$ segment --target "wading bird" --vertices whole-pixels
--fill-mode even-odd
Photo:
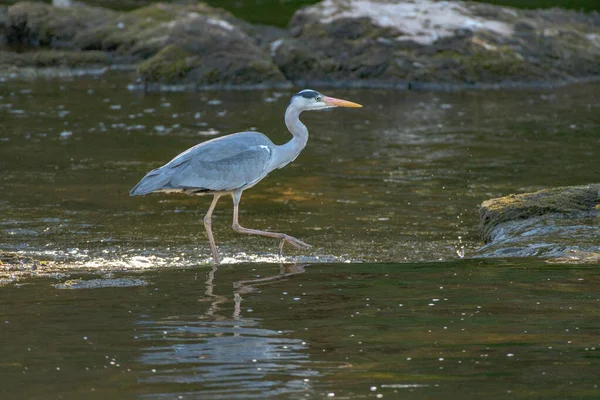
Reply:
[[[239,204],[243,191],[255,185],[272,171],[283,167],[294,160],[305,147],[308,139],[308,131],[305,125],[300,121],[299,116],[303,111],[320,110],[335,107],[363,107],[357,103],[325,96],[315,91],[306,89],[293,95],[285,113],[285,123],[293,138],[283,145],[276,145],[260,132],[241,132],[203,142],[185,151],[163,166],[149,172],[130,192],[131,196],[148,194],[154,192],[178,192],[201,195],[213,194],[213,200],[204,218],[204,223],[209,240],[214,262],[219,264],[219,258],[211,227],[212,221],[212,214],[220,197],[230,193],[233,200],[233,229],[240,233],[259,235],[280,239],[279,250],[280,256],[285,242],[299,249],[311,247],[307,243],[286,234],[246,228],[240,225],[238,219]]]

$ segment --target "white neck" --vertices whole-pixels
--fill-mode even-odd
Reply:
[[[276,163],[276,168],[281,168],[294,160],[305,147],[308,139],[308,130],[304,124],[300,121],[299,116],[302,111],[291,104],[289,105],[285,113],[285,123],[293,138],[288,142],[280,146],[277,146]]]

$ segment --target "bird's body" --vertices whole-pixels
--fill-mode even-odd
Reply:
[[[275,162],[276,146],[263,133],[253,132],[241,132],[203,142],[185,151],[163,166],[148,173],[131,191],[131,195],[141,195],[153,192],[182,192],[192,194],[207,194],[221,192],[230,192],[234,190],[243,190],[256,184],[277,166]]]
[[[239,232],[280,238],[280,251],[285,241],[298,248],[309,247],[306,243],[285,234],[254,230],[241,227],[238,222],[238,208],[242,192],[258,183],[274,169],[281,168],[294,160],[306,145],[308,138],[308,130],[298,118],[302,111],[340,106],[345,107],[360,107],[360,105],[346,101],[327,97],[311,90],[304,90],[293,96],[285,115],[285,122],[293,137],[290,141],[282,145],[277,145],[260,132],[240,132],[203,142],[183,152],[163,166],[149,172],[130,192],[131,196],[148,194],[155,192],[181,192],[191,194],[214,194],[214,199],[204,220],[211,247],[214,261],[219,262],[218,255],[211,228],[212,213],[220,196],[231,193],[234,203],[234,214],[233,229]]]

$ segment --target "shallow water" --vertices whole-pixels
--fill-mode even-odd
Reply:
[[[146,173],[192,145],[216,135],[257,128],[279,143],[289,139],[281,118],[291,92],[277,91],[146,94],[124,90],[130,79],[124,75],[73,80],[0,83],[0,236],[0,248],[52,260],[59,264],[41,277],[12,282],[9,270],[0,289],[0,399],[145,398],[149,399],[452,398],[599,398],[597,262],[575,266],[535,260],[471,259],[479,245],[477,206],[487,198],[551,186],[583,184],[598,180],[597,151],[600,140],[599,85],[574,86],[553,90],[434,93],[364,90],[323,92],[365,104],[365,109],[304,114],[312,138],[298,160],[244,193],[240,219],[243,225],[286,232],[315,245],[307,251],[285,250],[285,265],[279,266],[276,241],[238,235],[231,230],[231,201],[220,202],[213,227],[225,265],[213,268],[201,220],[210,199],[176,195],[128,196],[129,189]]]
[[[33,279],[21,285],[0,288],[3,300],[0,304],[2,351],[0,396],[4,399],[96,398],[187,399],[263,399],[340,398],[344,399],[405,398],[413,399],[548,398],[597,399],[600,394],[598,375],[600,369],[599,304],[597,266],[552,266],[540,261],[464,261],[411,264],[330,264],[297,265],[241,264],[222,266],[112,274],[118,284],[94,289],[65,289],[53,279]],[[129,278],[139,286],[118,287]]]
[[[363,90],[331,90],[323,92],[363,103],[365,108],[302,114],[311,134],[308,146],[294,163],[274,173],[243,195],[240,222],[249,227],[286,232],[314,245],[313,249],[299,252],[288,248],[285,252],[288,261],[401,261],[450,260],[474,255],[479,245],[477,207],[485,198],[555,186],[591,183],[598,180],[597,150],[600,143],[600,84],[590,84],[551,90],[490,91],[448,93]],[[292,91],[215,92],[147,94],[125,90],[130,78],[124,75],[59,81],[3,82],[0,88],[0,166],[4,174],[0,180],[1,248],[89,266],[131,267],[191,265],[211,259],[201,219],[211,199],[176,195],[128,196],[128,192],[147,171],[162,164],[190,146],[214,136],[249,129],[259,129],[278,144],[290,139],[281,118]],[[236,234],[231,228],[231,201],[223,198],[216,211],[213,227],[220,251],[226,262],[250,260],[277,261],[275,241]]]

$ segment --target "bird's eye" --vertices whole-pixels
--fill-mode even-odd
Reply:
[[[322,100],[321,96],[318,96],[314,99],[318,102],[320,102]]]

